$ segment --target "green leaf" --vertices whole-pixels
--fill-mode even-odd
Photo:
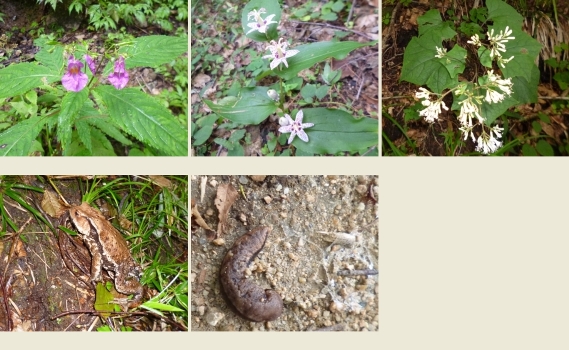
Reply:
[[[523,76],[528,82],[531,79],[532,71],[530,67],[535,66],[535,61],[541,49],[541,44],[526,33],[519,29],[512,28],[514,39],[509,41],[505,44],[506,48],[506,52],[501,54],[506,60],[512,56],[515,57],[501,69],[505,78],[519,76]],[[499,29],[503,30],[505,27],[500,27],[494,26],[494,30]]]
[[[432,39],[442,40],[449,39],[455,36],[456,32],[450,28],[448,22],[443,22],[439,11],[435,9],[428,11],[417,19],[419,26],[419,37],[429,37]]]
[[[517,100],[519,104],[533,103],[537,102],[537,87],[539,83],[540,73],[538,67],[533,63],[530,70],[531,77],[529,81],[524,78],[519,76],[511,78],[512,84],[513,97]]]
[[[51,45],[47,43],[48,39],[46,38],[39,38],[34,40],[34,44],[42,48],[34,57],[35,60],[40,63],[44,66],[55,72],[61,72],[65,64],[64,59],[64,48],[62,44]]]
[[[243,88],[236,100],[232,105],[218,105],[208,100],[204,101],[213,112],[225,118],[238,123],[247,125],[251,124],[256,125],[260,123],[277,110],[277,104],[267,96],[268,87],[255,87],[253,88]]]
[[[159,150],[166,155],[173,156],[187,156],[188,152],[188,132],[178,122],[168,109],[146,94],[135,88],[127,88],[120,90],[108,85],[100,85],[93,92],[98,95],[107,107],[111,119],[124,131],[146,144]]]
[[[171,305],[152,301],[148,301],[141,305],[142,309],[143,308],[154,310],[160,310],[172,312],[181,312],[185,311],[181,309]]]
[[[201,145],[210,137],[213,130],[213,125],[219,117],[214,114],[201,118],[197,122],[197,124],[200,128],[195,132],[193,136],[194,140],[192,143],[193,146]]]
[[[281,8],[277,0],[252,0],[242,9],[241,23],[243,31],[247,37],[256,41],[264,42],[272,40],[277,40],[278,38],[277,26],[281,18]],[[266,11],[263,15],[262,13],[260,17],[264,19],[272,14],[276,15],[272,19],[275,23],[270,24],[266,33],[261,33],[257,30],[247,33],[252,29],[246,25],[255,21],[252,17],[250,22],[247,15],[253,10],[258,10],[263,7]]]
[[[137,67],[157,67],[163,64],[171,62],[179,56],[188,51],[188,39],[184,37],[154,35],[135,38],[132,45],[122,47],[118,53],[125,56],[125,67],[129,69]]]
[[[319,87],[316,90],[315,94],[318,99],[321,100],[327,95],[329,90],[329,86],[323,85]]]
[[[504,29],[508,24],[511,29],[517,28],[521,28],[523,21],[523,17],[512,7],[504,2],[500,0],[486,0],[486,6],[488,9],[488,15],[487,20],[491,20],[494,21],[494,25],[496,26],[503,27],[500,29]]]
[[[486,67],[491,68],[493,67],[492,63],[492,59],[490,55],[490,50],[484,46],[482,46],[478,48],[478,56],[482,65]]]
[[[49,68],[32,63],[20,63],[0,69],[0,98],[11,97],[24,93],[34,88],[57,81],[62,79],[60,73]]]
[[[17,124],[0,134],[0,156],[28,156],[29,152],[34,140],[37,138],[48,118],[39,116],[34,116]]]
[[[458,45],[455,45],[451,51],[447,52],[446,55],[439,59],[440,61],[445,67],[449,73],[452,78],[456,77],[464,71],[467,52],[466,50]]]
[[[346,56],[352,51],[358,48],[366,46],[376,45],[377,41],[365,43],[361,43],[349,41],[341,42],[324,41],[302,45],[291,48],[300,51],[296,55],[289,58],[287,60],[289,67],[287,68],[281,65],[272,71],[275,74],[286,80],[290,79],[296,76],[301,70],[309,68],[320,62],[332,57],[340,59]]]
[[[536,145],[536,148],[540,155],[545,156],[554,156],[554,151],[552,147],[547,141],[543,140],[539,140]]]
[[[378,119],[364,118],[357,119],[345,111],[336,109],[316,108],[308,108],[302,110],[304,115],[303,123],[314,123],[314,126],[305,130],[309,137],[309,142],[304,142],[296,136],[292,143],[297,149],[303,152],[313,154],[335,154],[339,152],[355,152],[378,144]],[[289,133],[284,135],[288,137]]]
[[[64,97],[61,103],[61,110],[58,117],[57,137],[61,144],[62,149],[65,150],[71,141],[71,130],[75,119],[82,108],[89,95],[89,90],[85,88],[78,92],[68,92]]]
[[[305,99],[309,99],[315,96],[316,92],[316,86],[312,84],[306,84],[301,90],[300,92],[302,97]]]
[[[400,80],[404,80],[420,86],[427,85],[432,92],[440,93],[446,88],[454,86],[458,83],[458,77],[452,77],[446,67],[441,63],[439,59],[435,57],[436,53],[436,46],[442,46],[440,39],[435,39],[427,37],[415,38],[414,36],[408,45],[404,53],[403,64]]]
[[[334,12],[339,12],[343,9],[345,5],[343,1],[339,0],[335,2],[334,2],[331,8]]]

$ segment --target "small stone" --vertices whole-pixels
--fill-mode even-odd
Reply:
[[[218,183],[215,179],[212,179],[209,183],[212,187],[216,187]]]
[[[277,184],[275,189],[276,189],[277,192],[280,192],[282,190],[282,186],[281,184]]]
[[[296,261],[298,260],[298,256],[297,256],[293,253],[289,253],[288,255],[291,260]]]
[[[284,187],[283,194],[286,195],[290,192],[290,190],[287,186],[285,189]]]
[[[214,213],[213,209],[210,208],[206,210],[206,216],[212,216]]]
[[[298,279],[300,283],[304,284],[305,282],[306,284],[306,278],[302,277],[298,277],[300,278]]]
[[[257,182],[261,182],[265,180],[266,176],[267,175],[250,175],[252,176],[248,176],[254,181]]]
[[[201,306],[199,307],[198,308],[198,312],[200,316],[203,316],[205,312],[205,306]]]
[[[306,313],[308,317],[314,319],[318,317],[318,311],[314,309],[309,309],[311,310],[307,310]]]
[[[242,222],[246,222],[247,220],[247,218],[245,214],[244,213],[240,213],[240,216],[239,217]]]
[[[270,204],[271,203],[273,199],[269,196],[267,196],[263,198],[267,204]]]
[[[329,310],[334,313],[339,312],[343,309],[343,304],[340,303],[335,301],[332,301],[330,305]]]
[[[219,322],[219,321],[225,317],[225,314],[220,311],[216,308],[211,308],[207,314],[206,313],[205,319],[208,324],[215,327]]]
[[[287,218],[288,214],[285,212],[281,212],[280,215],[282,218]]]
[[[225,244],[225,240],[222,238],[218,238],[212,241],[215,245],[219,246],[223,246]]]
[[[311,195],[312,194],[307,194],[306,196],[306,200],[308,203],[312,203],[315,202],[315,196]]]
[[[239,183],[245,185],[246,185],[250,182],[249,181],[245,176],[240,176],[239,179]]]
[[[360,202],[357,208],[358,211],[362,211],[365,210],[365,204],[362,202]]]
[[[358,185],[356,188],[356,192],[357,192],[362,195],[366,194],[367,192],[367,186],[365,185]]]

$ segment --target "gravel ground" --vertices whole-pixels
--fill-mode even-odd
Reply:
[[[192,225],[191,250],[191,331],[304,331],[325,330],[374,331],[378,330],[378,290],[377,275],[337,276],[338,270],[378,270],[378,224],[377,217],[378,179],[374,176],[265,176],[208,176],[202,202],[200,186],[203,176],[191,176],[191,192],[200,213],[208,225],[217,231],[218,213],[214,203],[218,186],[229,182],[240,193],[228,214],[227,232],[215,242],[208,241],[204,228]],[[251,322],[238,316],[221,293],[219,275],[221,261],[235,240],[252,229],[261,225],[273,227],[264,247],[245,273],[262,287],[276,290],[284,300],[284,312],[277,320],[269,322]]]

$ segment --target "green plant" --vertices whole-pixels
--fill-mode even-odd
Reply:
[[[458,118],[465,141],[469,137],[477,144],[476,149],[484,154],[493,153],[502,145],[500,139],[503,128],[492,125],[496,119],[512,106],[536,101],[539,71],[534,62],[542,46],[522,30],[522,17],[511,7],[500,0],[487,0],[487,18],[482,10],[475,13],[476,20],[485,19],[486,34],[475,34],[468,38],[464,38],[451,28],[452,23],[443,21],[438,10],[430,10],[418,19],[419,25],[419,37],[413,38],[405,50],[401,79],[419,85],[426,85],[429,89],[420,87],[415,96],[421,100],[422,110],[414,109],[417,113],[431,123],[438,119],[443,110],[450,110],[443,99],[452,97],[451,110],[460,110]],[[476,62],[470,57],[475,56],[481,63],[470,67],[471,76],[459,81],[458,76],[464,73],[467,62]]]
[[[332,101],[325,101],[326,106],[340,107],[335,109],[321,107],[317,102],[332,96],[333,86],[341,76],[340,72],[332,71],[329,65],[324,66],[321,76],[325,84],[316,84],[318,69],[312,76],[298,77],[300,71],[314,66],[332,57],[343,57],[356,48],[375,44],[375,42],[361,43],[348,41],[340,42],[319,42],[297,46],[293,49],[288,49],[289,44],[277,31],[276,25],[281,17],[281,8],[277,1],[269,1],[253,0],[246,5],[241,14],[241,25],[247,37],[258,42],[269,42],[265,50],[271,50],[269,55],[257,52],[250,52],[250,62],[245,70],[251,72],[255,79],[244,79],[243,83],[238,80],[215,101],[206,99],[205,103],[217,117],[194,118],[195,122],[192,126],[193,145],[199,146],[208,139],[213,129],[213,124],[219,121],[220,116],[231,122],[220,125],[217,129],[233,128],[237,125],[257,125],[276,113],[280,118],[280,136],[270,132],[267,137],[267,147],[263,147],[262,153],[266,155],[311,155],[316,154],[365,153],[377,144],[377,120],[368,117],[354,118],[346,105]],[[245,130],[234,130],[225,138],[215,138],[214,142],[228,149],[230,155],[244,155],[243,143],[247,144],[250,140]],[[201,51],[192,53],[192,62],[203,62],[196,58],[211,55],[207,65],[215,59],[216,65],[211,64],[211,74],[216,74],[216,69],[230,64],[225,57]],[[264,77],[271,77],[274,83],[268,86],[256,86]],[[316,108],[296,109],[309,104]],[[205,85],[200,93],[204,93],[209,86]],[[302,122],[304,117],[311,122]],[[218,46],[223,46],[223,42],[218,42]],[[267,58],[273,59],[269,65]],[[283,153],[283,147],[289,150]],[[311,128],[308,133],[303,130]]]
[[[20,229],[8,214],[6,210],[6,206],[10,200],[16,203],[32,214],[37,220],[42,222],[51,227],[51,223],[36,209],[27,202],[25,191],[31,191],[41,193],[43,189],[24,184],[17,176],[8,176],[0,175],[0,237],[3,237],[6,233],[9,227],[14,233],[19,232]]]
[[[42,37],[34,42],[42,49],[35,56],[35,62],[15,64],[0,70],[0,99],[10,98],[11,109],[7,111],[9,118],[0,115],[0,120],[13,126],[0,133],[0,155],[28,155],[36,152],[47,155],[115,155],[115,147],[109,137],[128,150],[130,155],[187,155],[187,134],[180,123],[169,110],[153,97],[137,88],[125,88],[128,78],[127,69],[138,67],[158,67],[173,60],[187,51],[187,38],[156,36],[147,36],[108,45],[105,54],[95,58],[92,67],[86,57],[90,55],[89,43],[66,45],[61,45],[51,37]],[[66,79],[82,79],[81,84],[76,86],[66,85]],[[76,59],[75,55],[86,60],[85,73],[79,69],[85,65]],[[105,76],[113,86],[100,84],[101,76]],[[121,83],[111,81],[120,75]],[[63,85],[56,84],[60,79]],[[139,143],[132,142],[131,137]]]

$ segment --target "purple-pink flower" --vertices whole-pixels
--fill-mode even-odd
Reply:
[[[129,79],[129,75],[125,68],[124,59],[121,55],[115,63],[114,72],[109,75],[108,78],[109,81],[115,88],[120,89],[124,88],[127,84]]]
[[[92,73],[93,74],[95,74],[96,68],[95,63],[92,57],[88,55],[84,55],[84,58],[87,64],[87,65]]]
[[[74,58],[74,56],[70,56],[68,62],[68,66],[67,71],[62,78],[62,85],[69,91],[79,92],[86,86],[88,82],[88,78],[86,74],[82,70],[84,64]]]

